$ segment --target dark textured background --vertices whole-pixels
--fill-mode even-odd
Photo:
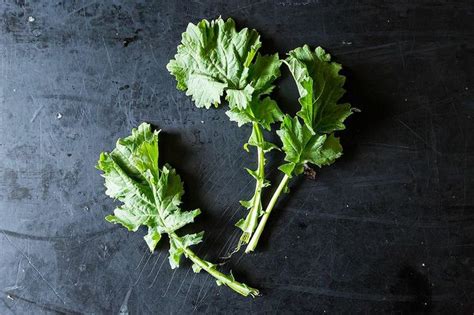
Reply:
[[[473,93],[474,13],[472,1],[311,1],[142,1],[0,1],[0,314],[116,313],[127,308],[133,314],[208,312],[254,313],[370,313],[395,312],[472,313],[474,296],[474,198]],[[127,134],[143,120],[163,129],[162,159],[175,165],[186,184],[185,207],[202,207],[203,213],[194,228],[208,231],[204,244],[196,248],[200,255],[215,260],[233,246],[239,234],[233,223],[245,213],[237,201],[250,196],[254,183],[242,167],[254,165],[255,153],[248,154],[240,148],[251,131],[229,122],[223,110],[197,110],[188,97],[175,89],[175,81],[165,69],[188,22],[220,16],[233,16],[240,27],[256,28],[262,35],[264,51],[284,53],[305,43],[325,46],[346,69],[348,100],[363,111],[351,118],[343,137],[346,155],[335,164],[318,172],[317,181],[299,179],[292,182],[292,194],[282,200],[275,210],[258,253],[249,256],[235,255],[226,268],[232,268],[237,277],[262,290],[263,296],[253,300],[219,287],[204,273],[194,275],[186,262],[178,271],[169,269],[166,245],[150,255],[142,238],[144,230],[132,234],[102,220],[115,206],[104,194],[103,181],[94,167],[100,151],[112,149],[117,138]],[[285,71],[276,96],[281,106],[290,111],[296,110],[296,89]],[[273,178],[282,155],[273,153],[269,167]]]

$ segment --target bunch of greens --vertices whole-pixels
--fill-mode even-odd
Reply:
[[[243,231],[236,250],[247,243],[246,253],[254,251],[270,215],[282,192],[287,192],[290,179],[303,173],[305,168],[314,165],[320,167],[331,164],[342,155],[342,146],[334,133],[345,128],[344,122],[354,111],[348,103],[338,104],[345,91],[343,87],[346,78],[340,74],[341,65],[331,61],[331,56],[320,47],[313,51],[307,45],[290,51],[287,58],[282,61],[277,54],[265,56],[257,53],[261,46],[260,37],[255,30],[243,29],[237,32],[233,19],[203,20],[196,25],[189,24],[174,59],[166,66],[177,81],[177,88],[192,97],[197,107],[218,107],[224,94],[229,106],[226,115],[240,126],[250,124],[253,130],[244,148],[248,152],[251,145],[257,150],[257,170],[246,169],[255,179],[255,188],[252,198],[240,203],[249,210],[247,216],[235,224]],[[158,131],[152,132],[149,124],[144,123],[132,131],[132,135],[118,140],[116,147],[111,153],[101,153],[97,168],[104,172],[106,194],[124,203],[114,210],[114,214],[106,217],[107,221],[120,224],[133,232],[143,225],[148,228],[148,234],[144,238],[150,250],[154,250],[163,234],[167,234],[170,242],[169,261],[172,269],[177,268],[183,255],[192,261],[194,272],[204,270],[215,277],[218,285],[225,285],[244,296],[260,294],[257,290],[235,280],[232,274],[226,275],[218,271],[215,265],[198,257],[189,247],[202,241],[203,233],[180,235],[177,231],[194,220],[201,210],[180,211],[181,199],[184,193],[183,184],[173,168],[166,164],[160,168],[158,162]],[[299,94],[300,111],[293,117],[282,112],[275,101],[268,96],[274,88],[274,82],[280,75],[280,67],[283,62],[288,67],[295,81]],[[285,153],[284,162],[278,169],[284,174],[264,211],[262,199],[263,188],[271,186],[265,175],[265,154],[275,148]],[[276,132],[282,143],[281,147],[265,140],[263,129],[270,131],[273,123],[281,124]]]
[[[171,74],[175,76],[178,90],[186,91],[186,95],[191,96],[197,107],[204,107],[208,109],[212,106],[218,107],[224,94],[230,108],[226,113],[231,120],[237,122],[239,127],[245,124],[252,124],[252,132],[248,141],[243,147],[248,152],[248,146],[254,146],[257,150],[257,170],[246,169],[250,175],[254,177],[256,182],[253,196],[249,199],[240,203],[249,210],[247,217],[238,221],[235,225],[243,231],[237,249],[243,244],[248,243],[257,226],[259,217],[263,215],[261,197],[264,188],[270,185],[265,179],[265,153],[277,147],[265,140],[262,129],[270,130],[272,124],[283,119],[283,114],[275,101],[268,96],[274,88],[273,82],[280,76],[280,69],[281,62],[277,54],[264,56],[257,52],[261,46],[260,37],[256,31],[245,28],[237,32],[234,21],[230,18],[225,21],[219,18],[210,22],[204,19],[196,25],[190,23],[183,34],[181,43],[178,47],[175,59],[170,61],[167,67]]]
[[[255,249],[271,212],[281,193],[287,189],[288,181],[294,176],[301,175],[309,163],[320,167],[331,164],[342,155],[342,148],[338,138],[334,136],[334,132],[345,129],[344,120],[354,112],[349,103],[337,104],[345,92],[343,88],[345,77],[339,74],[342,65],[331,61],[331,56],[319,46],[313,51],[306,45],[288,53],[288,57],[285,62],[292,74],[299,92],[299,101],[301,108],[296,117],[285,116],[277,133],[281,141],[286,163],[278,167],[284,174],[265,211],[246,249],[247,254]]]
[[[298,48],[290,52],[284,62],[291,72],[299,90],[301,109],[294,118],[283,114],[274,100],[267,96],[274,88],[273,81],[280,76],[280,61],[277,54],[269,56],[262,56],[256,53],[261,45],[258,33],[254,30],[243,29],[237,33],[233,19],[225,21],[220,18],[210,22],[204,19],[196,25],[190,24],[183,34],[175,59],[170,61],[167,67],[170,72],[177,80],[177,88],[186,92],[195,102],[196,106],[209,108],[213,105],[218,106],[224,93],[229,105],[227,113],[231,121],[236,121],[239,127],[247,123],[252,123],[252,133],[244,149],[251,145],[257,147],[257,170],[246,170],[256,179],[255,192],[250,200],[240,203],[249,210],[246,218],[235,223],[243,232],[236,250],[243,244],[247,244],[246,253],[255,249],[269,216],[281,193],[287,191],[289,179],[300,174],[309,163],[319,166],[329,165],[342,155],[342,147],[333,132],[344,129],[344,121],[352,112],[350,104],[337,104],[344,93],[343,85],[346,78],[338,73],[342,66],[331,61],[331,57],[319,46],[314,52],[307,46]],[[279,167],[284,175],[264,212],[262,205],[262,190],[271,185],[265,178],[265,153],[273,149],[283,150],[286,163]],[[283,143],[281,148],[265,140],[261,128],[270,129],[271,123],[282,122],[277,133]]]
[[[114,214],[106,217],[107,221],[120,224],[130,231],[137,231],[141,225],[148,227],[148,233],[144,238],[150,250],[153,251],[164,234],[168,235],[170,245],[169,254],[169,261],[172,269],[179,267],[180,260],[183,255],[194,263],[192,267],[195,273],[204,270],[214,277],[219,285],[225,285],[244,296],[255,296],[259,294],[257,290],[235,280],[232,274],[226,275],[217,270],[216,265],[200,258],[189,248],[201,242],[203,238],[203,232],[192,234],[178,235],[177,231],[186,225],[193,222],[195,217],[201,213],[199,209],[184,212],[180,210],[181,199],[184,193],[183,184],[179,176],[173,168],[166,164],[160,168],[158,164],[159,153],[158,148],[158,131],[152,131],[149,124],[143,123],[137,129],[133,129],[130,136],[118,140],[115,149],[109,153],[103,152],[100,156],[97,167],[102,172],[105,179],[106,194],[112,198],[119,200],[123,204],[114,210]]]

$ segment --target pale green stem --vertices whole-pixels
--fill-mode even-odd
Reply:
[[[259,295],[259,291],[256,289],[250,287],[243,283],[237,281],[230,275],[226,275],[218,271],[213,264],[206,261],[197,256],[194,252],[184,245],[182,238],[178,236],[175,232],[167,231],[167,234],[184,250],[185,256],[195,263],[199,267],[207,272],[221,283],[227,286],[236,292],[244,296],[250,295],[254,297]],[[159,215],[156,217],[159,222],[163,227],[167,228],[166,224],[161,216],[161,212],[157,201],[157,197],[156,190],[153,184],[150,184],[152,188],[155,201],[155,206],[157,207],[157,211]]]
[[[273,195],[261,218],[257,228],[254,233],[245,251],[247,253],[254,251],[258,243],[260,237],[268,220],[269,216],[275,205],[282,191],[283,191],[289,180],[288,175],[285,175],[282,179],[279,185]]]
[[[256,181],[255,189],[252,206],[245,220],[248,224],[246,230],[242,233],[237,249],[238,250],[242,244],[247,244],[256,228],[258,223],[259,214],[261,206],[261,196],[264,184],[265,176],[265,162],[264,151],[261,147],[257,147],[257,153],[258,163],[256,171],[258,179]],[[263,142],[263,135],[259,125],[256,123],[252,124],[259,142]]]
[[[231,275],[227,275],[222,273],[215,268],[215,265],[198,257],[192,250],[187,247],[185,247],[182,240],[176,233],[173,232],[168,234],[174,241],[184,249],[185,256],[191,260],[195,264],[208,273],[221,283],[227,286],[236,292],[244,296],[250,296],[254,297],[259,295],[259,291],[256,289],[250,287],[243,283],[236,281]]]

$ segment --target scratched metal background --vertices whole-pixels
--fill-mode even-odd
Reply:
[[[51,1],[1,0],[0,7],[0,314],[108,314],[128,311],[132,314],[183,313],[374,313],[397,312],[472,313],[474,306],[474,198],[473,93],[474,13],[472,1],[317,1],[311,0],[255,1],[251,0],[213,1]],[[152,254],[147,253],[142,230],[134,234],[106,223],[102,218],[113,209],[113,202],[104,195],[103,182],[94,166],[100,151],[112,149],[116,139],[144,120],[163,129],[162,160],[174,164],[186,183],[185,207],[202,207],[203,213],[193,230],[206,229],[206,241],[196,249],[200,255],[216,261],[234,245],[239,232],[232,225],[244,212],[237,200],[250,196],[253,181],[242,168],[254,164],[254,153],[248,154],[240,148],[249,133],[249,127],[238,128],[227,120],[223,110],[197,110],[187,96],[175,89],[175,81],[164,68],[174,53],[187,22],[220,16],[233,16],[240,26],[254,27],[263,35],[264,51],[284,53],[305,43],[324,46],[346,67],[348,99],[363,112],[352,117],[348,131],[342,134],[346,155],[333,166],[319,171],[316,181],[301,179],[292,182],[292,194],[279,203],[258,253],[248,256],[236,255],[223,269],[232,268],[236,276],[261,289],[264,295],[252,301],[219,287],[205,274],[193,274],[186,262],[176,272],[169,269],[165,244]],[[296,90],[286,71],[276,96],[282,107],[293,113],[296,108]],[[281,154],[273,153],[268,169],[274,179]]]

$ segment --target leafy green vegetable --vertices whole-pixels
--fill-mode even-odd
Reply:
[[[277,132],[283,144],[282,148],[286,155],[285,159],[288,163],[282,165],[278,168],[284,173],[290,177],[303,173],[305,165],[309,163],[319,166],[328,165],[332,164],[336,159],[342,155],[342,148],[338,139],[332,134],[328,135],[324,134],[313,134],[310,129],[306,124],[301,124],[297,117],[293,118],[286,116],[280,128]]]
[[[178,47],[175,59],[170,61],[167,66],[170,73],[176,77],[178,89],[186,92],[195,101],[196,106],[210,108],[213,104],[216,108],[221,102],[221,96],[226,92],[226,98],[231,108],[245,109],[255,97],[270,93],[274,87],[272,83],[279,74],[280,61],[277,55],[269,56],[262,56],[256,53],[261,46],[260,37],[256,31],[245,28],[237,32],[235,26],[235,22],[230,18],[225,21],[220,18],[212,21],[203,20],[196,25],[190,23],[182,36],[182,42]]]
[[[319,134],[328,134],[335,131],[345,129],[344,121],[352,112],[350,104],[346,103],[342,104],[338,104],[338,102],[345,92],[343,88],[345,77],[339,74],[342,65],[331,61],[331,56],[327,53],[321,47],[317,47],[314,52],[306,45],[289,52],[286,62],[295,80],[300,96],[299,101],[301,105],[301,110],[296,114],[301,117],[312,132]]]
[[[277,147],[264,140],[261,128],[271,130],[271,124],[283,120],[283,114],[275,101],[268,96],[274,88],[273,81],[280,76],[280,70],[281,62],[277,54],[265,56],[260,55],[258,51],[261,46],[260,37],[256,31],[245,28],[239,31],[236,30],[234,21],[230,18],[225,21],[220,18],[212,21],[203,20],[196,25],[190,23],[183,34],[181,43],[173,60],[168,63],[167,68],[177,81],[177,88],[192,97],[197,107],[203,107],[208,108],[219,105],[224,94],[230,108],[226,113],[231,121],[236,121],[239,127],[245,124],[252,124],[252,133],[249,140],[243,147],[248,151],[249,145],[257,148],[258,161],[256,170],[247,170],[256,181],[254,194],[250,200],[240,203],[249,210],[247,217],[235,223],[243,232],[237,249],[244,243],[248,242],[257,225],[258,218],[262,215],[261,195],[263,188],[269,185],[265,180],[265,153]]]
[[[270,214],[281,192],[286,190],[287,184],[291,177],[303,173],[305,164],[313,164],[320,167],[331,164],[342,155],[342,147],[339,143],[339,139],[334,136],[334,132],[345,129],[344,120],[353,113],[349,103],[337,104],[345,92],[343,88],[345,77],[339,74],[341,65],[331,61],[331,56],[320,47],[313,51],[306,45],[290,52],[285,62],[289,68],[294,78],[300,95],[299,100],[302,109],[297,113],[298,117],[292,118],[286,115],[277,133],[283,144],[282,149],[285,154],[285,163],[278,168],[285,174],[270,201],[245,251],[250,252],[256,248],[259,239]],[[299,122],[301,117],[303,123]]]
[[[158,131],[151,131],[150,124],[142,123],[137,129],[133,129],[130,136],[118,140],[115,148],[111,153],[105,152],[101,153],[97,168],[103,171],[107,195],[122,202],[122,205],[116,208],[113,215],[106,216],[106,220],[112,223],[120,224],[130,231],[137,231],[141,225],[148,227],[148,233],[144,238],[150,250],[153,251],[161,239],[163,234],[167,234],[170,242],[169,261],[172,269],[179,267],[180,261],[183,255],[193,262],[193,269],[196,273],[203,269],[214,277],[219,285],[223,284],[245,296],[255,296],[259,294],[258,290],[249,287],[245,284],[236,281],[232,275],[225,275],[218,271],[215,265],[198,257],[190,248],[203,240],[203,232],[178,236],[177,231],[186,225],[193,222],[196,216],[200,214],[200,210],[182,211],[180,207],[184,191],[183,184],[179,176],[173,168],[166,164],[160,168],[158,162],[159,155],[158,146]]]

